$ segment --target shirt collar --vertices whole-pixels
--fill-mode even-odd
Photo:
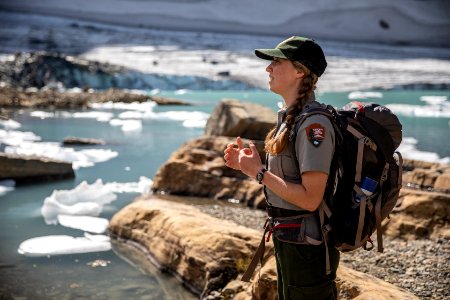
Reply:
[[[291,108],[290,106],[288,107],[284,107],[278,111],[277,115],[277,119],[278,123],[282,123],[285,118]],[[302,113],[305,108],[307,108],[306,109],[310,107],[308,106],[316,100],[315,94],[316,93],[312,92],[310,97],[309,98],[306,102],[302,110]]]

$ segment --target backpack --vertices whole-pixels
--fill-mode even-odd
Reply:
[[[354,250],[362,247],[367,250],[371,250],[374,246],[370,236],[376,229],[378,250],[383,253],[381,222],[386,218],[396,205],[402,184],[402,155],[394,150],[400,145],[402,138],[402,126],[396,115],[384,106],[372,103],[366,104],[358,102],[352,102],[337,110],[330,105],[313,108],[304,112],[297,118],[297,122],[290,134],[290,147],[293,157],[297,160],[295,149],[295,137],[300,126],[307,117],[314,114],[322,114],[329,118],[335,130],[335,148],[324,198],[318,210],[325,241],[329,232],[337,249],[344,252]]]

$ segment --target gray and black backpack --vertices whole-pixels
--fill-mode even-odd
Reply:
[[[341,251],[350,251],[362,247],[367,250],[373,249],[373,243],[371,239],[372,232],[377,231],[377,243],[379,252],[383,251],[381,222],[386,218],[396,205],[402,184],[402,158],[400,153],[395,151],[402,141],[402,126],[396,115],[384,106],[372,103],[368,104],[353,102],[338,110],[330,106],[323,105],[318,108],[313,108],[301,114],[290,136],[293,145],[297,130],[305,118],[314,114],[322,114],[329,118],[335,130],[335,149],[324,199],[318,210],[325,241],[330,234],[336,248]],[[292,145],[293,157],[297,157]]]
[[[335,134],[335,150],[332,161],[324,198],[315,215],[310,213],[312,218],[318,215],[322,232],[322,240],[314,244],[324,243],[326,251],[326,273],[330,272],[328,249],[330,243],[339,250],[344,252],[362,248],[369,250],[374,246],[371,236],[377,230],[377,236],[378,252],[383,251],[381,222],[386,218],[396,205],[402,184],[402,158],[400,153],[395,151],[402,141],[402,126],[395,114],[385,107],[377,104],[365,104],[357,102],[353,102],[338,110],[330,106],[323,105],[309,109],[296,117],[296,122],[291,131],[289,146],[293,158],[297,160],[295,148],[295,139],[302,122],[308,117],[315,114],[322,114],[329,118],[334,128]],[[270,233],[280,227],[279,223],[275,226],[266,226],[261,242],[253,258],[241,280],[249,281],[258,263],[263,261],[265,244],[265,234],[269,232],[268,242]],[[299,224],[280,224],[284,227],[296,227],[286,232],[281,231],[277,234],[301,235],[302,231]],[[294,235],[290,240],[297,240]],[[298,161],[294,164],[298,167]]]

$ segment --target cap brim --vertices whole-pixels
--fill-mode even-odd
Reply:
[[[287,59],[287,57],[278,49],[256,49],[255,51],[255,55],[260,58],[263,59],[268,60],[272,60],[275,58],[280,58]]]

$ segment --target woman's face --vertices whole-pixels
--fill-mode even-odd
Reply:
[[[266,70],[269,74],[269,86],[271,91],[278,94],[282,96],[286,96],[293,92],[298,93],[298,90],[301,79],[304,75],[304,73],[296,69],[290,60],[286,59],[275,58],[269,65]]]

